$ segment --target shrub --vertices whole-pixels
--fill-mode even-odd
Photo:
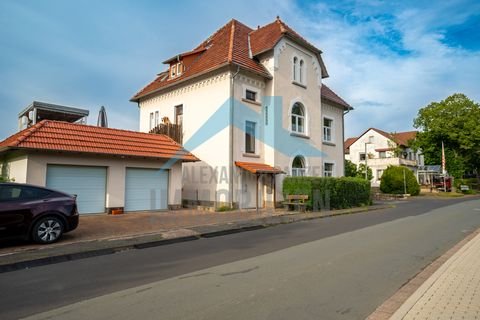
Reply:
[[[405,190],[404,181],[404,172],[405,174],[406,190],[408,194],[415,196],[420,193],[420,187],[412,171],[405,167],[399,166],[389,166],[383,173],[381,179],[380,189],[383,193],[396,194],[403,194]]]
[[[350,177],[332,178],[334,177],[286,177],[283,182],[283,193],[286,199],[286,195],[299,195],[303,194],[309,196],[306,206],[308,210],[331,209],[340,209],[366,205],[370,204],[370,183],[362,179]]]

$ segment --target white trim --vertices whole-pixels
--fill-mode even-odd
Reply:
[[[335,138],[335,119],[331,117],[327,116],[323,116],[322,119],[322,141],[324,142],[331,143],[335,143],[336,139]],[[324,120],[326,119],[331,120],[331,124],[330,131],[331,140],[327,140],[325,139],[324,128]]]
[[[304,135],[308,137],[309,135],[309,113],[307,108],[305,104],[300,97],[296,97],[290,101],[290,104],[288,114],[288,128],[289,132],[296,134]],[[299,103],[302,105],[304,113],[304,132],[293,131],[292,128],[292,110],[295,103]]]
[[[244,123],[243,138],[243,153],[252,156],[259,156],[259,138],[258,140],[259,132],[259,124],[258,122],[253,120],[245,119]],[[246,134],[247,134],[246,130],[246,126],[247,122],[250,122],[255,124],[255,128],[254,143],[255,152],[251,153],[247,152],[246,147]]]
[[[250,86],[245,84],[242,84],[242,99],[246,99],[244,100],[260,103],[261,101],[262,89],[257,87]],[[256,99],[255,101],[247,99],[246,96],[246,91],[248,90],[256,93]]]
[[[337,177],[337,168],[336,161],[332,160],[324,160],[323,162],[322,173],[322,177],[325,177],[325,164],[331,164],[333,165],[332,176],[330,177]]]

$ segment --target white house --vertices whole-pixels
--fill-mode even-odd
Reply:
[[[140,114],[140,131],[148,132],[162,125],[162,121],[182,126],[184,147],[196,155],[202,161],[183,164],[183,194],[184,204],[214,207],[227,206],[245,208],[273,206],[282,200],[282,182],[285,175],[343,176],[344,172],[343,147],[344,133],[343,122],[344,114],[353,108],[321,82],[328,75],[319,50],[298,34],[278,18],[272,23],[253,29],[235,20],[231,20],[193,50],[176,55],[163,62],[168,66],[154,80],[138,92],[131,100],[138,103]]]
[[[345,142],[345,159],[349,160],[358,166],[360,164],[365,164],[372,169],[373,177],[372,186],[379,186],[381,177],[385,169],[390,165],[405,166],[412,170],[416,176],[419,166],[424,166],[424,158],[420,150],[413,150],[410,146],[411,142],[415,139],[417,132],[413,131],[393,133],[389,133],[375,128],[370,128],[358,137],[352,138],[348,138]]]

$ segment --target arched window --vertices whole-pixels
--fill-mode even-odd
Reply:
[[[302,60],[300,60],[299,65],[299,74],[298,81],[303,84],[304,82],[304,61]]]
[[[295,157],[292,162],[292,176],[305,176],[306,170],[305,160],[304,157],[298,155],[298,156]]]
[[[294,132],[304,134],[305,132],[305,112],[304,108],[302,104],[298,102],[297,102],[293,105],[291,115],[291,128],[292,132]]]
[[[298,59],[299,58],[295,57],[293,59],[293,81],[299,81],[297,80],[298,76],[297,77],[298,70]]]

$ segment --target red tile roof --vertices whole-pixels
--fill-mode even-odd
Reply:
[[[327,86],[324,84],[322,84],[321,89],[321,97],[324,99],[339,105],[343,107],[348,110],[349,109],[353,109],[350,105]]]
[[[57,151],[81,153],[89,153],[109,155],[169,159],[175,159],[185,161],[196,161],[200,160],[170,138],[164,135],[143,133],[139,132],[100,127],[48,120],[44,120],[31,127],[19,132],[0,142],[0,151],[12,149],[29,149],[51,151]]]
[[[235,165],[243,169],[255,174],[258,173],[270,173],[277,174],[284,173],[283,171],[279,169],[266,164],[261,163],[247,162],[241,162],[237,161],[236,160]]]
[[[345,140],[344,146],[344,150],[345,154],[349,154],[349,149],[352,144],[358,139],[357,137],[353,137],[351,138],[347,138],[349,139]]]
[[[410,141],[415,139],[418,132],[416,131],[399,132],[393,133],[388,133],[382,130],[375,128],[369,128],[357,138],[348,138],[345,142],[345,151],[357,140],[370,130],[373,130],[377,132],[387,138],[392,140],[393,141],[398,145],[407,147],[410,145]],[[390,151],[388,150],[383,150],[383,148],[381,151]],[[380,149],[379,150],[376,151],[380,151]],[[347,146],[348,143],[348,148]]]
[[[278,18],[273,22],[255,30],[234,19],[231,20],[198,46],[191,51],[178,55],[180,57],[194,54],[198,55],[192,63],[186,66],[183,74],[172,79],[168,74],[160,73],[157,78],[142,89],[130,100],[135,102],[145,96],[153,93],[172,85],[205,73],[228,65],[235,65],[270,79],[271,75],[266,69],[254,56],[266,51],[272,49],[280,39],[284,36],[302,44],[309,49],[318,55],[322,71],[322,77],[328,77],[326,69],[320,56],[321,51],[307,41],[282,21]],[[165,61],[167,63],[176,59],[176,56]]]

